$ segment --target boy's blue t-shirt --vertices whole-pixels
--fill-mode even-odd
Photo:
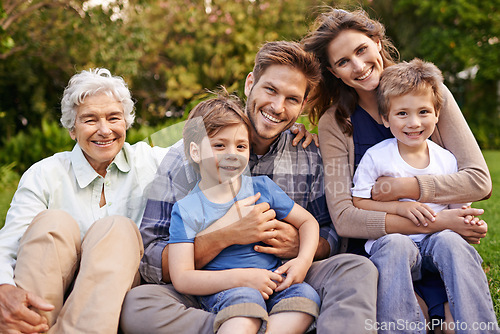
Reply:
[[[226,214],[234,203],[260,192],[261,196],[256,203],[267,202],[276,213],[276,219],[281,220],[287,217],[295,203],[290,198],[282,189],[267,176],[258,176],[254,177],[242,176],[242,183],[241,188],[236,197],[232,201],[221,204],[209,201],[197,185],[187,196],[175,203],[172,211],[169,243],[182,243],[186,242],[193,243],[196,235]],[[253,249],[256,243],[244,245],[233,245],[225,249],[215,258],[202,269],[207,270],[221,270],[237,268],[259,268],[273,270],[281,264],[281,260],[274,255],[257,252]]]

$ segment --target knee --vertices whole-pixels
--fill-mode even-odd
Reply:
[[[403,258],[411,258],[417,256],[419,252],[417,247],[414,243],[409,236],[396,233],[388,234],[378,239],[375,243],[372,248],[372,254],[379,253],[383,252],[386,257],[388,256],[400,259]]]
[[[457,233],[450,230],[444,230],[434,234],[429,237],[433,240],[433,244],[440,249],[449,249],[462,248],[468,246],[468,243]]]
[[[142,238],[136,224],[130,219],[123,216],[115,215],[113,216],[109,216],[98,220],[94,222],[85,235],[84,239],[95,239],[99,240],[106,239],[111,241],[111,245],[114,242],[119,249],[129,250],[135,254],[139,253],[141,259],[144,252]],[[124,249],[122,245],[128,245]]]
[[[296,292],[292,293],[290,297],[303,297],[308,299],[314,302],[319,306],[321,303],[320,297],[316,291],[313,287],[306,283],[299,283],[291,286],[287,289],[291,289],[295,288]]]
[[[376,281],[378,278],[378,271],[376,267],[373,262],[369,259],[363,256],[352,254],[343,254],[344,260],[342,264],[342,267],[347,270],[352,274],[357,273],[356,277],[361,278],[364,280]]]
[[[462,258],[468,254],[474,258],[478,258],[479,256],[476,250],[470,245],[458,234],[450,230],[446,230],[439,232],[432,235],[430,237],[434,244],[433,248],[437,250],[436,254],[433,256],[437,256],[440,254],[447,259],[451,259],[454,257],[460,257]],[[480,261],[480,257],[478,260]]]
[[[68,241],[73,239],[75,244],[79,244],[81,239],[79,226],[75,219],[68,213],[62,210],[57,210],[51,209],[49,210],[45,210],[39,213],[33,220],[23,237],[24,242],[28,240],[26,239],[38,238],[42,235],[46,235],[55,236],[59,239]]]
[[[266,309],[266,305],[264,299],[259,290],[253,288],[245,287],[240,287],[227,290],[224,293],[230,294],[231,297],[226,299],[229,305],[221,305],[220,309],[222,309],[231,305],[251,303],[260,305],[262,308]]]

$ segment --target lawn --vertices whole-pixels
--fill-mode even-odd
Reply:
[[[497,319],[500,319],[500,204],[500,194],[495,190],[500,189],[500,151],[483,151],[484,155],[490,170],[493,182],[493,193],[490,199],[476,203],[472,206],[485,209],[485,213],[482,218],[488,223],[488,232],[487,237],[482,240],[480,245],[474,245],[484,260],[483,267],[487,275],[489,281],[491,294],[493,299]],[[3,226],[6,212],[15,189],[17,182],[16,178],[13,178],[8,168],[0,168],[0,187],[0,226]],[[6,179],[6,175],[11,175],[7,178]]]

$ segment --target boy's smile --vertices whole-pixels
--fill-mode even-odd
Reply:
[[[205,137],[196,152],[190,151],[194,161],[199,164],[201,177],[200,188],[208,188],[231,180],[238,181],[236,179],[243,173],[248,163],[250,153],[249,134],[247,128],[244,124],[233,124],[220,129],[213,137]]]
[[[438,121],[432,98],[432,93],[429,91],[425,93],[416,92],[390,98],[390,109],[387,119],[383,118],[384,125],[390,128],[392,133],[398,141],[398,146],[400,150],[412,151],[427,148],[425,140],[429,138],[432,134]]]

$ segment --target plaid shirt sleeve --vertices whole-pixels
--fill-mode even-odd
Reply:
[[[340,239],[337,234],[330,217],[326,202],[324,187],[324,173],[321,155],[319,150],[315,145],[310,145],[304,149],[300,143],[296,146],[291,145],[294,136],[291,132],[285,131],[271,147],[269,152],[265,155],[259,158],[253,153],[250,158],[250,166],[252,175],[267,175],[285,191],[295,202],[308,210],[316,219],[320,226],[320,236],[326,240],[330,246],[330,255],[337,254],[339,247]]]
[[[150,189],[146,192],[147,202],[140,229],[141,234],[143,239],[145,252],[140,264],[140,272],[144,280],[150,283],[162,284],[162,253],[169,240],[169,230],[173,205],[187,194],[192,189],[196,182],[197,176],[184,155],[182,140],[172,146],[159,167],[154,181]]]
[[[330,256],[338,253],[340,244],[340,239],[333,225],[327,206],[324,188],[324,171],[321,157],[318,151],[315,157],[316,161],[313,166],[312,181],[310,188],[310,195],[309,202],[306,207],[306,208],[317,220],[320,226],[320,237],[324,238],[330,244]]]

